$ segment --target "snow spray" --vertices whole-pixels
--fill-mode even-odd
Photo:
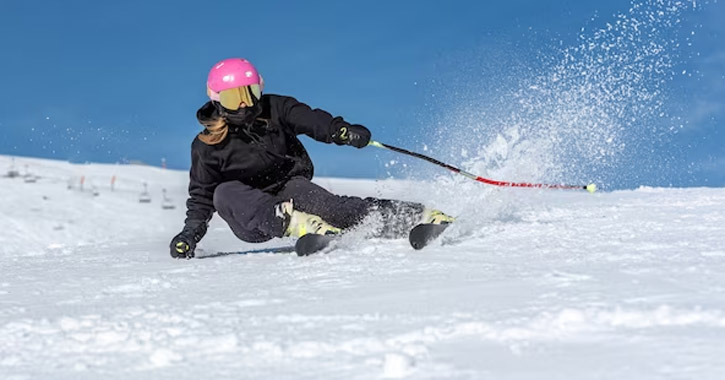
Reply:
[[[487,88],[485,96],[470,90],[454,89],[456,96],[443,95],[436,98],[459,99],[442,113],[437,135],[436,154],[445,146],[448,156],[466,170],[493,178],[504,178],[511,181],[532,181],[603,184],[605,189],[638,185],[638,173],[657,171],[665,163],[652,152],[653,143],[667,139],[675,127],[668,113],[668,84],[675,75],[681,48],[681,21],[684,14],[700,7],[694,2],[657,0],[635,1],[629,10],[611,17],[594,18],[589,21],[593,26],[581,28],[576,42],[570,46],[552,48],[550,53],[537,52],[536,60],[527,59],[527,69],[520,69],[505,88]],[[478,77],[469,82],[495,82],[501,78],[478,71]]]
[[[482,176],[516,182],[573,183],[595,183],[605,190],[638,185],[637,173],[654,172],[666,162],[654,157],[652,143],[671,135],[672,120],[667,114],[668,83],[673,80],[680,53],[681,20],[684,14],[699,9],[695,2],[659,0],[634,1],[628,11],[609,17],[593,18],[580,30],[574,43],[555,47],[522,60],[518,57],[511,63],[505,53],[494,65],[498,53],[486,50],[486,58],[474,63],[457,56],[456,61],[479,67],[452,68],[450,76],[439,79],[436,87],[435,100],[441,106],[432,143],[423,146],[422,152],[456,164],[465,170]],[[519,217],[519,202],[531,201],[532,194],[479,186],[458,176],[435,172],[419,163],[412,169],[426,177],[437,176],[435,185],[425,187],[425,193],[417,197],[456,215],[503,220]],[[465,80],[453,77],[466,76]]]

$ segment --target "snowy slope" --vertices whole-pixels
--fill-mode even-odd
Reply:
[[[344,249],[308,258],[269,253],[251,254],[263,247],[289,246],[290,239],[254,245],[237,241],[217,216],[201,246],[200,259],[179,262],[168,258],[168,240],[183,227],[186,173],[141,166],[75,165],[54,161],[18,158],[14,164],[23,175],[26,168],[40,179],[27,184],[22,177],[0,179],[0,379],[258,379],[352,379],[405,378],[418,379],[671,378],[723,379],[725,373],[725,280],[725,189],[642,189],[595,194],[504,189],[443,179],[434,186],[412,182],[323,179],[317,181],[335,192],[420,200],[460,215],[458,222],[437,245],[414,252],[404,240],[365,242],[352,238]],[[161,209],[161,191],[165,188],[176,210]],[[153,199],[148,205],[137,202],[145,182]],[[0,157],[0,171],[11,166],[10,157]],[[217,252],[249,250],[250,254],[217,255]],[[116,176],[115,191],[110,191],[111,176]]]

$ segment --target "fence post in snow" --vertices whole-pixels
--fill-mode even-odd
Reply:
[[[34,175],[30,173],[29,169],[29,165],[26,164],[25,167],[24,183],[35,183],[37,179],[38,178]]]
[[[144,189],[139,198],[139,202],[142,203],[149,203],[151,202],[151,198],[149,193],[148,192],[148,187],[146,182],[143,183]]]
[[[167,196],[167,190],[164,188],[162,191],[163,198],[162,203],[162,209],[169,210],[175,209],[175,205],[173,203]]]
[[[18,177],[20,175],[19,171],[15,168],[15,159],[13,156],[11,165],[7,173],[7,177],[12,178]]]
[[[163,199],[161,203],[161,208],[165,210],[172,210],[176,208],[177,207],[173,205],[175,204],[166,196],[166,189],[162,189]]]

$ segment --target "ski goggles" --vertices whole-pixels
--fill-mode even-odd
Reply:
[[[253,85],[238,87],[221,91],[217,94],[210,89],[208,89],[210,98],[214,100],[218,100],[225,109],[236,111],[243,107],[251,107],[255,105],[255,103],[261,99],[261,86],[257,84],[253,84]]]

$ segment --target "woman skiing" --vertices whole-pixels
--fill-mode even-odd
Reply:
[[[313,164],[297,135],[304,134],[318,141],[362,148],[369,144],[371,132],[363,125],[351,124],[320,109],[313,109],[291,97],[263,94],[263,78],[249,61],[239,58],[224,59],[214,65],[208,74],[207,91],[210,100],[197,111],[197,119],[205,128],[194,140],[191,147],[192,160],[186,218],[183,230],[171,240],[170,251],[173,258],[193,258],[196,245],[206,233],[208,223],[216,210],[238,238],[247,242],[261,242],[284,236],[300,237],[308,233],[321,234],[335,234],[354,226],[373,213],[377,213],[382,220],[382,229],[377,233],[387,235],[400,234],[419,222],[436,223],[448,222],[453,219],[436,210],[427,209],[419,203],[336,195],[311,182],[313,175]]]

